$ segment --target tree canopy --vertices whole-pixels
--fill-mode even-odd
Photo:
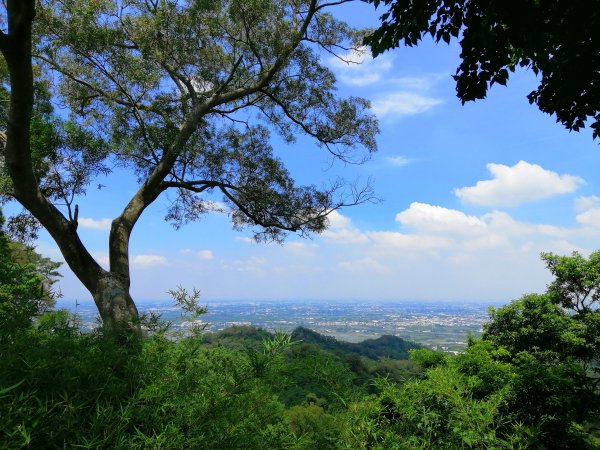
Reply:
[[[134,226],[146,208],[166,191],[171,192],[167,218],[177,227],[214,209],[213,193],[221,194],[235,228],[255,225],[255,238],[281,240],[286,232],[312,233],[326,229],[328,213],[342,206],[361,203],[372,198],[370,186],[349,186],[342,180],[334,180],[329,187],[298,186],[269,143],[272,129],[292,143],[299,133],[309,136],[335,157],[347,162],[363,162],[376,147],[377,120],[368,112],[369,102],[360,98],[339,99],[335,94],[335,77],[320,61],[321,53],[343,53],[360,42],[362,34],[334,18],[326,9],[341,3],[318,0],[249,0],[189,1],[169,0],[26,2],[6,1],[1,21],[0,49],[5,57],[0,72],[2,76],[2,121],[6,128],[2,186],[4,198],[15,199],[53,236],[72,271],[93,295],[105,325],[128,324],[125,328],[136,329],[137,310],[129,294],[129,240]],[[114,164],[127,168],[137,177],[139,188],[112,222],[109,240],[110,270],[103,269],[84,247],[77,233],[79,212],[86,210],[82,197],[97,175],[108,172]],[[23,215],[17,225],[32,224],[29,216]],[[55,104],[61,105],[60,113],[53,110]]]
[[[600,350],[598,311],[581,307],[582,302],[565,302],[565,298],[581,298],[581,292],[595,289],[598,283],[593,281],[598,264],[597,251],[586,258],[576,252],[569,257],[546,253],[541,256],[555,277],[544,294],[528,294],[499,308],[490,308],[490,320],[485,325],[480,339],[470,338],[464,353],[453,358],[425,349],[411,351],[411,358],[426,369],[424,376],[400,385],[381,379],[374,384],[381,389],[375,401],[359,403],[352,412],[354,448],[469,448],[596,449],[600,446],[595,432],[600,408],[598,365]],[[561,296],[555,293],[557,286],[561,286]],[[378,444],[365,447],[364,442]]]
[[[555,115],[557,120],[570,130],[577,131],[587,125],[591,126],[594,139],[600,135],[600,13],[595,2],[584,0],[534,0],[514,1],[470,0],[365,0],[377,6],[384,5],[388,8],[381,17],[382,25],[364,40],[372,49],[375,55],[400,45],[414,46],[428,33],[436,41],[449,42],[453,39],[460,39],[461,61],[455,75],[457,95],[462,102],[485,98],[488,90],[495,82],[504,86],[517,67],[528,67],[539,77],[539,86],[528,95],[529,102],[537,105],[542,112]]]
[[[586,258],[578,252],[573,252],[571,256],[556,255],[551,253],[543,253],[542,258],[545,262],[547,267],[556,278],[548,287],[548,292],[556,303],[563,307],[578,313],[593,312],[600,312],[600,268],[600,251],[594,251]]]

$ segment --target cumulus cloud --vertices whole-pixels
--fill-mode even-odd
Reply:
[[[210,250],[201,250],[196,253],[197,257],[203,260],[212,260],[214,257],[214,255],[212,251]]]
[[[505,236],[520,236],[537,235],[554,238],[563,238],[572,233],[568,229],[556,226],[545,224],[532,224],[518,221],[511,217],[508,213],[500,211],[493,211],[482,216],[481,220],[485,222],[488,229],[492,230]]]
[[[327,216],[329,223],[329,227],[332,229],[336,229],[347,228],[351,226],[351,219],[343,215],[337,211],[333,211]]]
[[[597,208],[592,208],[577,215],[576,218],[577,222],[583,225],[594,228],[600,228],[600,207],[595,207]]]
[[[395,219],[405,230],[400,231],[386,230],[361,230],[355,226],[349,218],[338,213],[334,216],[332,226],[324,235],[328,242],[345,245],[343,252],[353,250],[358,256],[353,265],[343,264],[344,268],[350,271],[352,267],[359,267],[358,261],[371,257],[384,264],[377,256],[386,255],[389,265],[398,257],[401,261],[409,255],[413,258],[417,257],[434,256],[455,263],[473,262],[484,255],[491,258],[497,252],[517,255],[521,252],[529,252],[535,256],[541,251],[556,251],[557,248],[576,247],[570,240],[578,238],[581,228],[568,228],[547,224],[528,223],[517,220],[504,211],[492,211],[479,216],[470,215],[459,210],[414,201],[409,207],[396,215]],[[590,227],[594,223],[600,223],[600,208],[589,210],[587,215],[579,215],[577,221]],[[351,261],[345,258],[345,262]]]
[[[362,290],[361,282],[368,286],[370,295],[379,295],[398,298],[449,298],[454,295],[462,299],[472,295],[472,299],[502,298],[506,300],[517,297],[524,292],[543,290],[550,277],[539,258],[540,252],[545,251],[567,254],[576,249],[585,254],[591,242],[600,238],[600,227],[595,229],[586,226],[562,227],[546,223],[533,223],[517,220],[505,211],[494,210],[480,215],[467,214],[463,211],[432,204],[415,202],[395,215],[396,223],[403,228],[398,231],[384,225],[376,229],[364,230],[356,226],[349,217],[339,214],[334,217],[331,233],[322,241],[321,248],[343,243],[332,251],[315,252],[313,266],[331,267],[331,285],[344,280],[352,289],[348,295]]]
[[[479,233],[486,228],[486,224],[480,219],[474,216],[467,215],[460,211],[418,202],[413,202],[408,209],[396,215],[396,221],[403,225],[420,231],[439,232],[475,233]]]
[[[107,218],[97,219],[83,217],[78,218],[78,223],[80,227],[96,230],[110,230],[112,220]]]
[[[597,229],[600,230],[600,197],[594,195],[592,196],[588,196],[578,197],[575,201],[575,209],[579,214],[576,215],[576,221],[580,224],[587,228]]]
[[[490,163],[486,166],[494,179],[479,181],[474,186],[459,188],[454,190],[455,195],[466,203],[483,206],[500,207],[512,207],[521,205],[525,203],[539,200],[557,195],[574,192],[580,185],[584,184],[584,180],[579,177],[566,174],[562,175],[545,169],[538,165],[529,163],[525,161],[520,161],[512,167],[501,164]]]
[[[325,238],[341,244],[355,244],[368,242],[367,236],[361,232],[351,223],[351,219],[343,215],[337,211],[334,211],[328,215],[329,227],[323,234]]]
[[[442,103],[441,99],[431,97],[413,92],[401,91],[399,92],[388,93],[372,102],[372,109],[380,117],[393,115],[396,116],[405,116],[423,113]]]
[[[150,254],[146,255],[135,255],[132,259],[132,264],[139,266],[147,267],[166,264],[166,258],[161,255],[155,255]]]
[[[546,224],[534,224],[518,221],[504,211],[492,211],[481,216],[468,215],[461,211],[424,203],[414,202],[409,208],[396,215],[396,221],[408,228],[412,229],[411,237],[418,237],[424,240],[427,249],[438,244],[440,248],[460,248],[472,250],[497,247],[526,240],[537,239],[565,239],[573,235],[576,231],[565,228]],[[436,240],[435,238],[450,238],[451,246],[448,240]]]

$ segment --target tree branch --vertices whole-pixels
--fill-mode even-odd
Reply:
[[[163,181],[170,172],[178,157],[185,147],[189,139],[196,130],[202,118],[216,107],[245,97],[258,92],[268,84],[287,61],[297,47],[304,38],[310,22],[318,10],[317,0],[311,0],[310,6],[301,26],[285,50],[281,52],[270,68],[260,76],[257,82],[251,86],[239,88],[229,92],[216,92],[204,102],[195,106],[190,114],[180,127],[177,135],[152,172],[126,206],[120,215],[113,222],[109,239],[110,269],[120,274],[129,281],[129,261],[128,250],[130,235],[133,227],[143,212],[165,189]]]

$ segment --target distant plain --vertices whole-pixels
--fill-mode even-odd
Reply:
[[[200,318],[199,322],[208,324],[206,330],[211,333],[236,325],[247,325],[271,331],[281,330],[289,332],[300,325],[347,342],[357,342],[386,334],[393,335],[425,345],[430,348],[450,352],[460,351],[465,347],[469,336],[479,336],[483,325],[488,319],[488,306],[500,306],[486,303],[391,301],[380,302],[368,301],[326,301],[257,300],[253,301],[207,301],[208,312]],[[181,310],[168,300],[146,300],[139,303],[140,313],[153,312],[160,315],[163,320],[172,322],[173,328],[186,329],[192,325],[184,316]],[[89,330],[95,326],[97,309],[91,300],[60,299],[56,307],[68,309],[80,316],[82,329]]]

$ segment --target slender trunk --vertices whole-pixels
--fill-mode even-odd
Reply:
[[[0,49],[7,63],[10,74],[10,107],[8,117],[4,152],[7,171],[13,183],[14,197],[37,218],[56,241],[68,265],[93,296],[107,334],[112,336],[119,343],[130,342],[142,336],[138,311],[129,293],[128,245],[131,228],[147,204],[142,207],[134,219],[124,221],[127,226],[116,238],[117,243],[112,245],[118,252],[111,250],[112,255],[117,255],[117,264],[111,264],[111,272],[104,270],[94,259],[82,243],[76,231],[78,222],[67,220],[41,191],[32,168],[30,125],[34,100],[32,53],[32,22],[35,16],[35,0],[9,0],[7,4],[8,34],[0,30]],[[162,191],[158,190],[150,202]]]
[[[128,282],[120,276],[111,272],[105,272],[99,277],[96,289],[92,294],[102,320],[105,333],[113,337],[116,342],[120,344],[124,344],[141,338],[141,329],[139,315],[137,308],[129,292]]]

